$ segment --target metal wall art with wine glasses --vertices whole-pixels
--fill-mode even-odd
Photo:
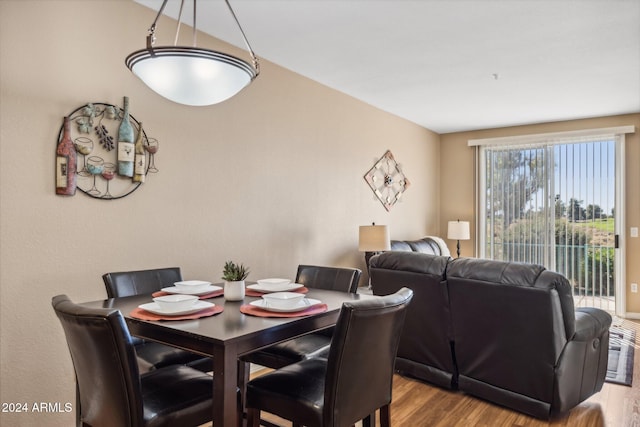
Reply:
[[[93,198],[108,200],[118,199],[129,195],[144,183],[148,174],[158,172],[155,162],[155,155],[159,148],[157,139],[148,137],[140,121],[136,120],[129,112],[129,98],[124,96],[123,107],[104,103],[89,103],[78,108],[65,117],[58,135],[56,157],[56,194],[70,196],[74,195],[77,189]]]
[[[377,199],[381,202],[385,209],[388,211],[400,200],[403,194],[410,185],[410,182],[403,172],[401,167],[396,161],[391,151],[387,150],[383,156],[375,162],[373,166],[364,176],[364,178]]]

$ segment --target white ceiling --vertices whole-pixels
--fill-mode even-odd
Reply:
[[[640,0],[283,0],[230,0],[256,55],[382,109],[440,133],[640,112]],[[222,0],[202,0],[197,3],[198,28],[220,39],[244,48],[241,36]],[[170,0],[164,13],[177,19],[180,0]],[[186,0],[183,21],[192,25],[192,0]],[[133,0],[158,11],[162,0]],[[176,29],[157,27],[158,35],[168,33],[171,41]],[[150,23],[141,23],[146,31]]]

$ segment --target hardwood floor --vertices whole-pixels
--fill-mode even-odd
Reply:
[[[483,401],[460,392],[449,391],[398,375],[394,376],[393,399],[391,410],[391,421],[393,427],[462,427],[479,426],[493,427],[522,426],[531,427],[554,426],[589,427],[640,427],[640,354],[640,347],[637,343],[640,339],[640,322],[624,320],[622,326],[636,330],[636,341],[634,365],[633,387],[605,383],[601,391],[566,414],[548,421],[539,420]],[[290,426],[291,424],[265,413],[263,418],[282,426]]]

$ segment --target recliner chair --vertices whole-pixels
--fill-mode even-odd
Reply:
[[[610,315],[604,311],[596,308],[574,308],[571,286],[565,277],[536,265],[466,258],[451,261],[447,270],[447,279],[459,389],[468,393],[540,418],[547,418],[553,414],[566,412],[595,393],[601,390],[607,370]]]

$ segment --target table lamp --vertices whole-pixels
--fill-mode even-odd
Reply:
[[[448,239],[457,240],[457,257],[460,258],[460,240],[470,240],[470,227],[468,221],[462,221],[458,220],[456,221],[448,221],[448,231],[447,235]]]
[[[373,222],[372,225],[362,226],[359,227],[359,252],[365,252],[365,259],[367,270],[369,269],[369,261],[372,256],[382,251],[390,250],[390,240],[388,227],[385,225],[377,225]]]

